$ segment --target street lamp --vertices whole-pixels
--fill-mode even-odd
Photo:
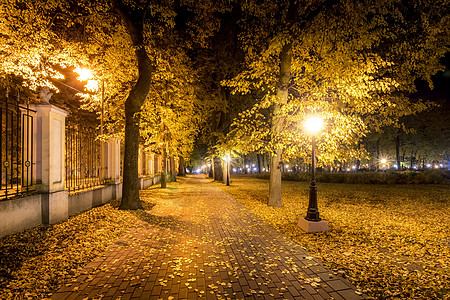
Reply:
[[[80,75],[76,78],[81,81],[86,81],[86,89],[90,91],[98,91],[98,81],[89,69],[81,68],[78,67],[73,71]],[[100,135],[103,135],[104,110],[105,85],[103,80],[101,80],[102,85],[101,88],[101,114]]]
[[[309,117],[304,124],[306,132],[311,135],[312,139],[311,171],[311,176],[309,196],[309,201],[307,213],[305,218],[299,221],[298,226],[302,229],[307,232],[317,232],[328,231],[328,227],[327,223],[320,218],[319,215],[317,200],[316,168],[315,164],[315,160],[316,136],[319,133],[323,126],[323,120],[319,117]]]
[[[77,79],[80,81],[86,81],[85,89],[96,92],[98,91],[98,81],[89,69],[81,68],[78,67],[73,71],[79,75]],[[107,144],[101,141],[101,154],[100,161],[101,159],[100,180],[107,178],[106,169]],[[100,130],[100,135],[103,136],[104,118],[104,109],[105,87],[104,80],[101,80],[102,85],[101,88],[101,107]]]
[[[226,163],[226,186],[229,186],[230,185],[229,170],[230,156],[228,155],[227,154],[224,158],[224,159]]]

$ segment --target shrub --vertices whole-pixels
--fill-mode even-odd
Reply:
[[[320,171],[316,173],[317,182],[338,183],[365,184],[450,184],[450,171],[444,170],[420,170],[392,171],[369,171],[347,172],[338,172],[336,173]],[[282,173],[282,181],[309,181],[311,176],[309,172],[297,173],[288,172],[290,173]],[[265,179],[269,179],[269,174],[268,172],[254,175],[256,178]]]

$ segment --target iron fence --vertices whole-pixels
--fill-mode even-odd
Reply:
[[[106,179],[104,175],[106,172],[106,167],[102,165],[102,148],[105,147],[104,143],[97,139],[95,129],[83,127],[81,124],[74,124],[70,122],[66,122],[66,151],[65,156],[66,182],[66,188],[70,193],[74,193],[78,191],[95,188],[106,184]]]
[[[14,101],[9,96],[8,90],[5,99],[0,99],[0,122],[1,126],[0,135],[0,200],[8,199],[30,193],[35,191],[35,175],[33,177],[35,161],[33,157],[34,153],[33,132],[33,120],[35,111],[30,109],[27,101],[27,105],[19,105],[20,101],[19,93]]]

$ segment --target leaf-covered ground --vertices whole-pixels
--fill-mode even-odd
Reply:
[[[114,201],[108,204],[74,216],[65,221],[52,225],[43,225],[9,236],[0,239],[0,299],[41,299],[49,297],[52,291],[61,286],[64,282],[78,274],[86,264],[99,255],[116,239],[124,234],[139,218],[140,211],[132,212],[118,210],[119,201]],[[144,196],[152,191],[147,190],[140,193]],[[148,209],[152,204],[147,202],[144,207]]]
[[[218,185],[252,211],[305,248],[310,254],[323,261],[324,265],[333,270],[360,288],[365,294],[374,299],[450,299],[450,205],[450,185],[364,185],[320,183],[318,187],[318,197],[320,216],[328,222],[331,231],[324,233],[306,234],[297,227],[298,220],[305,216],[308,202],[309,182],[283,182],[283,208],[271,208],[265,204],[268,198],[268,181],[249,177],[234,177],[230,186]]]

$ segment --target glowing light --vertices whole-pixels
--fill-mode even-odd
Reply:
[[[257,171],[257,168],[253,168],[253,171]]]
[[[353,165],[352,168],[354,170],[358,167],[355,165]]]
[[[394,164],[393,167],[397,169],[398,169],[398,165],[396,164]]]
[[[236,168],[233,168],[233,172],[236,172],[237,171]]]
[[[226,156],[222,159],[224,159],[224,161],[228,163],[229,161],[230,163],[230,157],[228,156]]]
[[[429,164],[425,165],[429,168],[431,167],[431,164]]]
[[[381,158],[381,163],[384,164],[386,164],[387,160],[388,159],[383,158],[382,160]]]
[[[439,167],[443,168],[445,166],[442,164],[443,163],[439,164]]]
[[[310,117],[305,121],[304,126],[307,132],[314,135],[315,134],[316,134],[321,130],[323,126],[323,122],[322,118],[318,117]]]
[[[287,163],[285,166],[288,170],[289,166]]]
[[[92,72],[88,69],[77,67],[74,71],[75,72],[80,75],[76,78],[81,81],[86,81],[93,78],[93,76]]]

